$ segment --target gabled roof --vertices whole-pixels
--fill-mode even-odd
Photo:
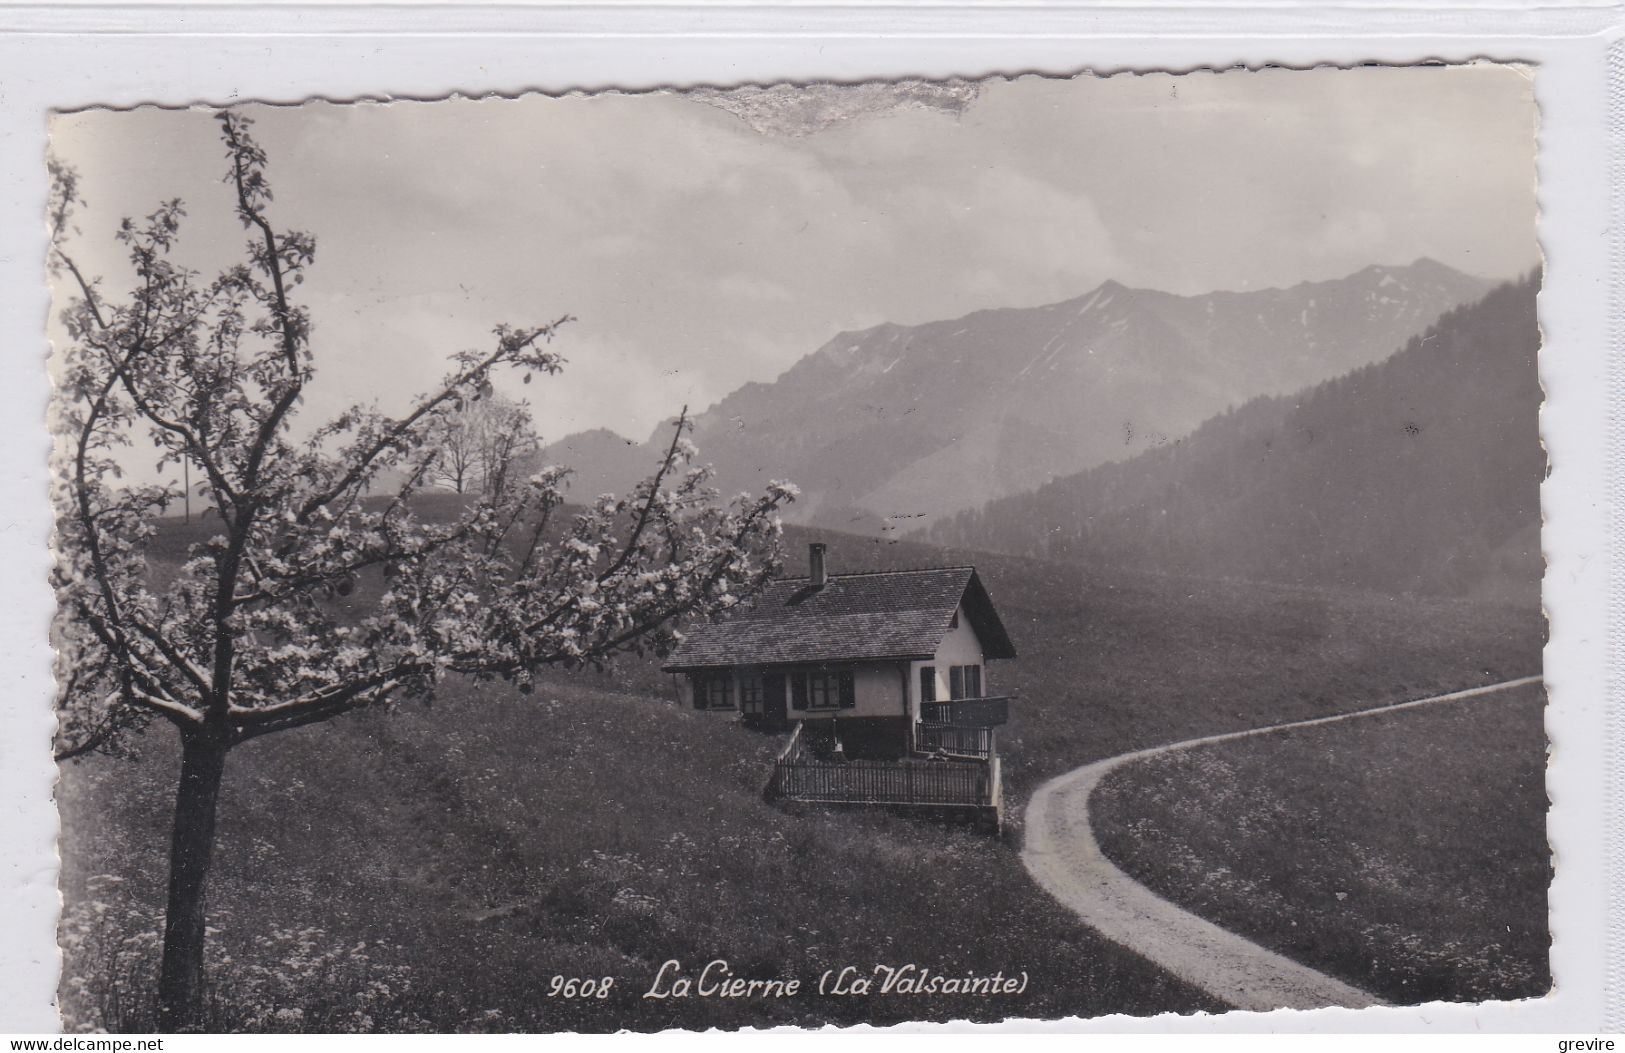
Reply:
[[[973,566],[831,575],[822,588],[814,589],[809,578],[790,578],[773,581],[755,601],[728,613],[717,621],[694,626],[662,669],[675,671],[743,665],[772,665],[895,659],[914,660],[932,658],[950,627],[954,612],[963,603],[967,617],[982,644],[985,658],[1015,658],[1014,648]]]

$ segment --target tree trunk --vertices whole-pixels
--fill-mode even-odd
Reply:
[[[197,1028],[201,1020],[205,923],[205,884],[213,847],[217,802],[226,754],[225,745],[204,734],[185,735],[172,835],[169,885],[159,992],[159,1029],[167,1033]]]

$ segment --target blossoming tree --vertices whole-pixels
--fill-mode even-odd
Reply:
[[[491,393],[499,369],[548,376],[564,364],[549,344],[567,318],[533,328],[496,327],[490,348],[453,355],[446,376],[397,417],[358,404],[311,428],[296,427],[299,406],[315,374],[310,316],[294,295],[316,254],[313,236],[273,226],[266,157],[242,114],[218,115],[235,211],[247,235],[242,261],[209,278],[175,260],[184,206],[169,200],[142,221],[125,220],[117,234],[130,260],[129,293],[115,295],[74,260],[72,215],[80,200],[74,171],[53,164],[52,267],[73,294],[62,316],[70,339],[60,353],[55,486],[59,758],[118,750],[128,734],[158,720],[175,727],[181,745],[158,1000],[161,1026],[174,1030],[196,1024],[202,1000],[207,883],[222,775],[230,749],[251,739],[433,691],[446,677],[503,678],[527,694],[539,668],[600,663],[621,651],[669,648],[678,618],[711,615],[753,594],[779,567],[779,508],[795,496],[788,483],[720,504],[678,418],[662,465],[626,497],[603,496],[579,512],[564,506],[567,470],[555,466],[461,503],[451,521],[427,521],[414,507],[438,453],[431,438],[450,417]],[[153,444],[161,468],[185,463],[208,496],[217,530],[192,544],[179,568],[148,566],[147,549],[177,488],[122,481],[119,448]]]

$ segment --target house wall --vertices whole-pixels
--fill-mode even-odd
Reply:
[[[841,709],[795,710],[790,703],[789,668],[772,670],[786,673],[785,715],[791,720],[866,717],[900,717],[907,714],[907,693],[903,678],[906,670],[906,663],[863,663],[844,666],[830,665],[829,670],[851,669],[854,674],[854,707]],[[688,674],[677,674],[677,696],[685,708],[693,708],[693,690]],[[741,667],[730,671],[734,682],[733,698],[736,706],[733,710],[706,710],[718,713],[738,713],[739,677],[742,672],[752,671],[754,667]]]
[[[677,685],[677,699],[684,708],[692,709],[694,704],[694,689],[689,673],[672,673]],[[703,710],[712,713],[737,715],[740,711],[739,704],[740,677],[742,673],[756,671],[754,667],[739,667],[729,671],[733,684],[732,698],[735,706],[731,709]]]
[[[789,710],[790,719],[812,720],[834,718],[846,719],[856,717],[900,717],[906,714],[906,699],[903,678],[903,663],[868,663],[849,666],[829,666],[833,669],[851,668],[854,673],[854,708],[823,710]]]
[[[982,687],[984,695],[993,695],[982,645],[962,607],[958,611],[958,625],[947,633],[932,660],[911,663],[908,690],[909,714],[914,719],[918,719],[921,700],[919,669],[929,666],[934,667],[937,687],[936,700],[946,700],[950,697],[949,686],[949,666],[978,664],[982,666]]]

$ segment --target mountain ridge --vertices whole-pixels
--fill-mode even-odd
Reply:
[[[936,523],[918,533],[936,543],[1097,565],[1157,568],[1167,572],[1413,592],[1537,595],[1541,574],[1539,485],[1546,465],[1537,423],[1542,395],[1535,366],[1540,336],[1535,313],[1538,276],[1497,287],[1476,303],[1454,309],[1391,356],[1293,395],[1263,396],[1209,419],[1178,443],[1079,472]]]
[[[1188,295],[1133,288],[1111,279],[1073,298],[1035,307],[993,307],[916,325],[888,322],[836,334],[770,381],[745,383],[694,417],[694,440],[725,493],[760,489],[771,479],[789,479],[805,496],[789,509],[792,520],[874,532],[949,515],[1166,442],[1189,432],[1214,413],[1262,394],[1287,394],[1388,355],[1445,311],[1483,295],[1490,283],[1425,258],[1404,266],[1373,265],[1351,275],[1284,288]],[[582,490],[624,490],[652,469],[670,436],[663,425],[643,443],[637,456],[571,435],[544,450],[544,457],[575,466]]]

